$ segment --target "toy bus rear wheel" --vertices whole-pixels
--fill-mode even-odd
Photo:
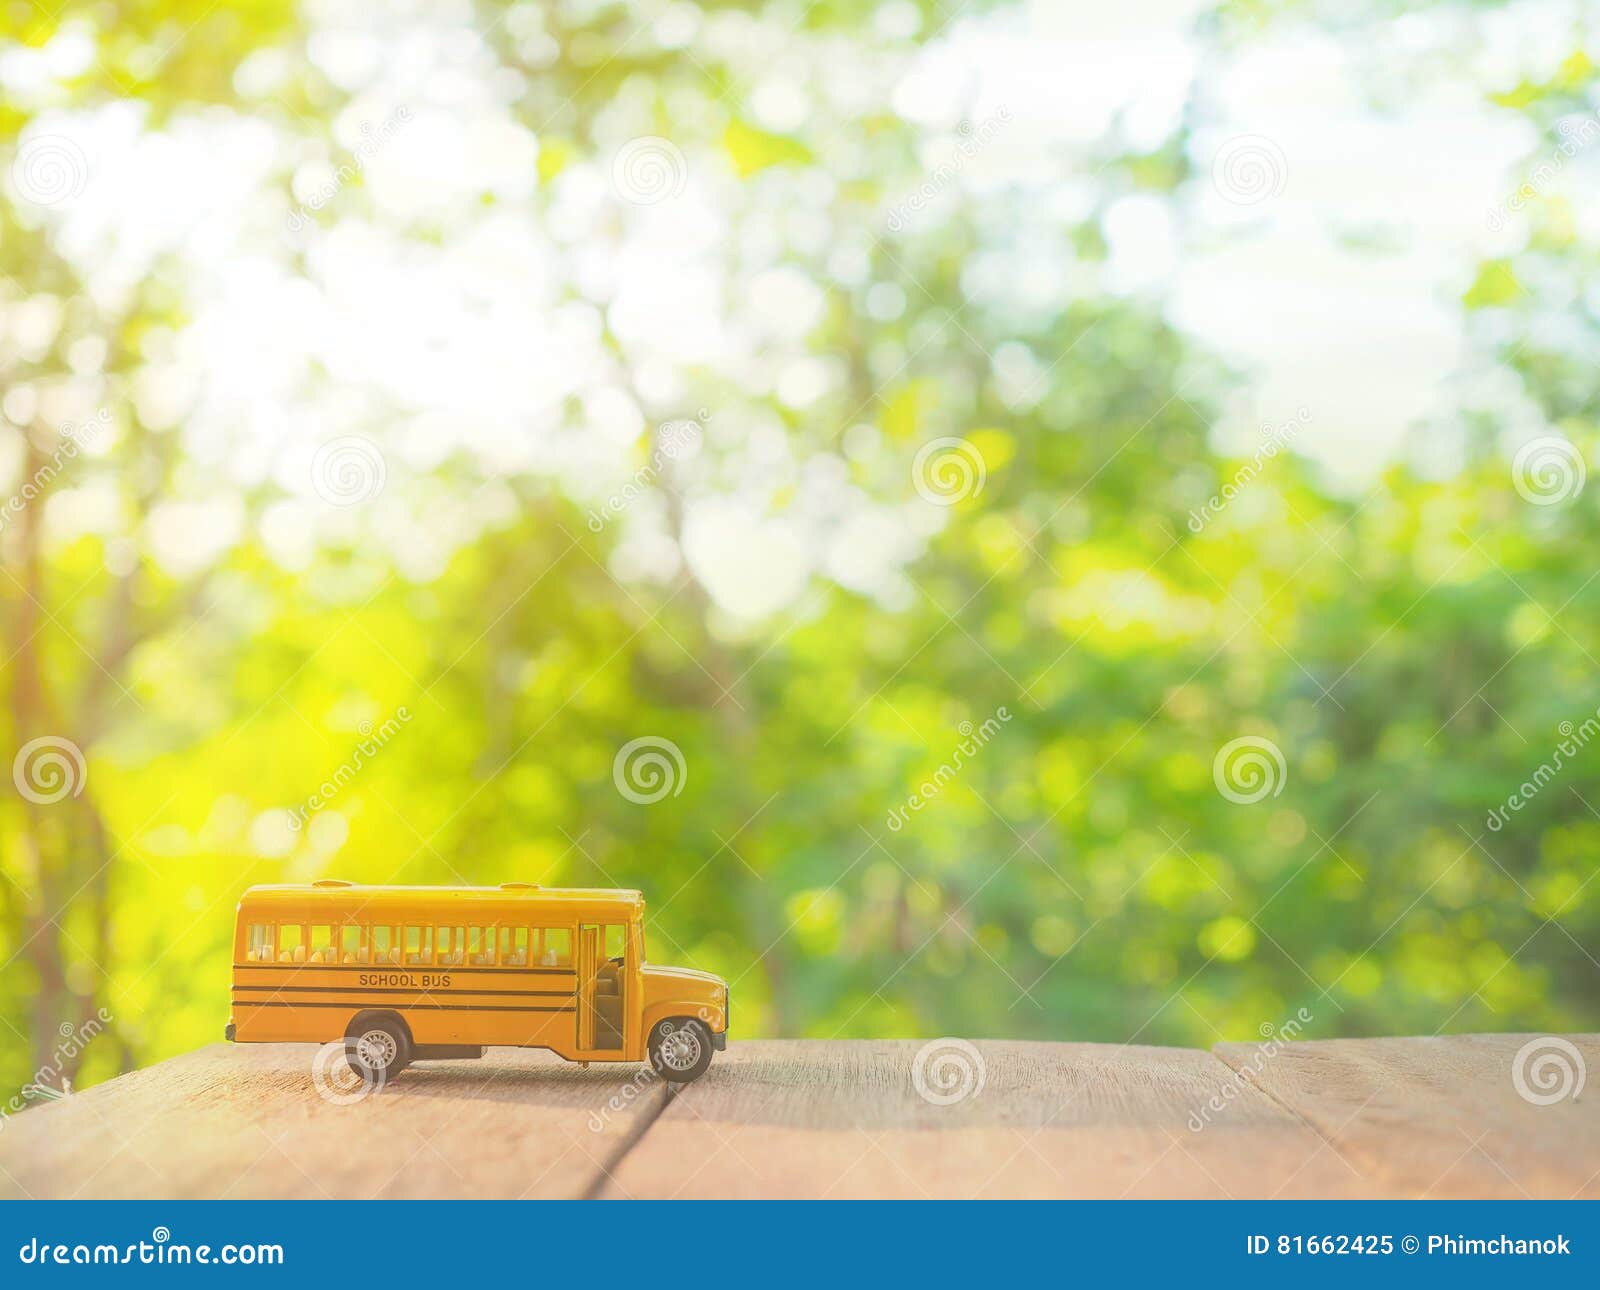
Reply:
[[[351,1023],[345,1037],[346,1061],[356,1074],[376,1088],[381,1088],[410,1064],[413,1056],[413,1047],[408,1030],[400,1018],[388,1013],[367,1013],[358,1015]]]
[[[649,1061],[656,1072],[669,1082],[688,1083],[703,1074],[709,1066],[713,1053],[710,1033],[698,1020],[687,1018],[670,1018],[657,1023],[651,1030],[648,1042]]]

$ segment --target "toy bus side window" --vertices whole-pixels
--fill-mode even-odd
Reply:
[[[571,930],[563,928],[537,930],[538,961],[540,966],[549,967],[571,967]]]
[[[432,962],[433,931],[431,927],[408,925],[405,929],[405,961],[407,965],[426,965]]]
[[[279,924],[278,929],[278,962],[283,963],[304,963],[306,959],[306,952],[303,927],[296,924]]]
[[[500,927],[499,932],[499,959],[502,966],[528,966],[529,940],[528,929],[524,927]]]
[[[274,936],[274,927],[269,924],[249,924],[247,930],[247,962],[270,962],[275,959]]]
[[[370,951],[367,942],[367,931],[364,927],[353,924],[347,924],[336,929],[340,952],[337,960],[344,964],[355,964],[370,962]]]
[[[310,963],[323,964],[337,962],[337,953],[334,942],[334,927],[328,923],[310,926],[306,961]]]
[[[441,926],[436,928],[436,962],[443,966],[458,966],[462,964],[465,940],[465,928]]]
[[[490,966],[494,964],[495,954],[494,928],[480,927],[467,927],[466,960],[468,964],[476,966]]]
[[[374,926],[369,929],[370,940],[371,962],[400,964],[400,941],[398,928],[389,926]]]

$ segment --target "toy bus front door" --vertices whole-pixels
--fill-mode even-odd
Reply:
[[[612,963],[606,956],[606,929],[603,925],[585,924],[579,926],[577,964],[580,997],[579,1008],[579,1047],[587,1051],[620,1052],[624,1046],[624,1008],[626,985],[625,963]]]

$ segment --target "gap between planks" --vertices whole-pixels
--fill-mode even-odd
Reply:
[[[587,1200],[604,1199],[607,1187],[614,1182],[614,1173],[628,1154],[644,1137],[665,1111],[679,1091],[674,1085],[663,1081],[660,1096],[652,1100],[637,1116],[638,1124],[629,1129],[604,1163],[597,1163],[597,1171],[580,1198]]]

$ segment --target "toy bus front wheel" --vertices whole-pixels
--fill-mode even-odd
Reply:
[[[685,1018],[669,1018],[652,1027],[648,1043],[649,1060],[656,1072],[669,1082],[686,1083],[698,1078],[709,1066],[713,1053],[712,1037],[704,1025],[697,1020]]]
[[[363,1080],[380,1087],[400,1073],[413,1059],[413,1047],[409,1033],[403,1022],[392,1014],[369,1013],[358,1015],[352,1022],[345,1037],[346,1062]]]

